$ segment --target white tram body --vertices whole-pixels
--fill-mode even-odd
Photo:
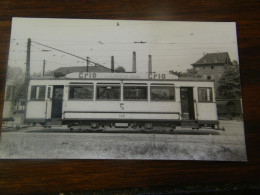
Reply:
[[[45,78],[31,79],[29,83],[27,102],[26,109],[25,122],[32,123],[39,123],[46,125],[58,122],[68,125],[70,127],[79,125],[84,126],[88,129],[101,129],[105,127],[129,127],[145,129],[151,129],[160,126],[165,126],[173,128],[180,125],[185,126],[198,127],[206,125],[215,127],[218,123],[213,81],[208,81],[180,80],[177,76],[162,74],[150,74],[149,76],[135,73],[84,73],[70,73],[64,78]]]

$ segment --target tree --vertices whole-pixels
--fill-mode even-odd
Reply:
[[[8,66],[7,75],[7,79],[10,80],[14,81],[15,87],[15,99],[24,99],[25,97],[26,90],[25,81],[25,74],[23,70],[19,67],[14,67]]]
[[[31,77],[36,78],[41,78],[42,76],[42,72],[34,72],[31,76]]]
[[[182,73],[180,73],[180,77],[187,77],[198,78],[202,78],[202,76],[198,71],[196,68],[189,68],[191,69],[187,69],[186,72]]]
[[[170,74],[177,75],[175,76],[180,76],[184,73],[181,72],[170,70],[169,73]]]
[[[118,66],[115,70],[115,72],[126,72],[125,68],[121,66]]]
[[[220,96],[224,98],[241,98],[241,89],[240,80],[239,67],[237,66],[229,66],[226,70],[225,72],[219,80],[218,82],[219,86],[218,88]]]
[[[7,73],[7,78],[8,80],[12,80],[15,81],[15,84],[19,84],[23,83],[23,82],[25,78],[25,74],[23,70],[21,69],[23,68],[17,67],[8,66]]]

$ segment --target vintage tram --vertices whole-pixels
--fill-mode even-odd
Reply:
[[[30,123],[39,123],[45,126],[50,126],[54,124],[68,125],[69,129],[78,128],[86,130],[100,131],[111,128],[132,129],[138,129],[146,131],[155,131],[161,129],[173,129],[177,126],[196,128],[207,126],[214,128],[218,123],[214,89],[214,85],[212,81],[188,79],[183,80],[172,74],[156,74],[120,73],[111,73],[80,72],[76,73],[71,73],[59,78],[54,78],[47,77],[31,79],[29,83],[25,114],[25,122]]]

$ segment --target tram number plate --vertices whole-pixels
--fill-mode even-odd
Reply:
[[[115,127],[128,127],[128,123],[115,123]]]
[[[119,118],[125,118],[125,114],[119,114]]]

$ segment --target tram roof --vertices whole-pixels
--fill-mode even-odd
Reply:
[[[175,75],[171,74],[159,73],[149,73],[151,74],[143,73],[110,73],[90,72],[76,72],[78,73],[74,73],[66,74],[68,75],[62,77],[58,77],[48,76],[31,78],[31,80],[126,80],[147,81],[176,81],[195,81],[208,82],[212,82],[212,80],[208,80],[201,78],[183,77],[179,77]]]

